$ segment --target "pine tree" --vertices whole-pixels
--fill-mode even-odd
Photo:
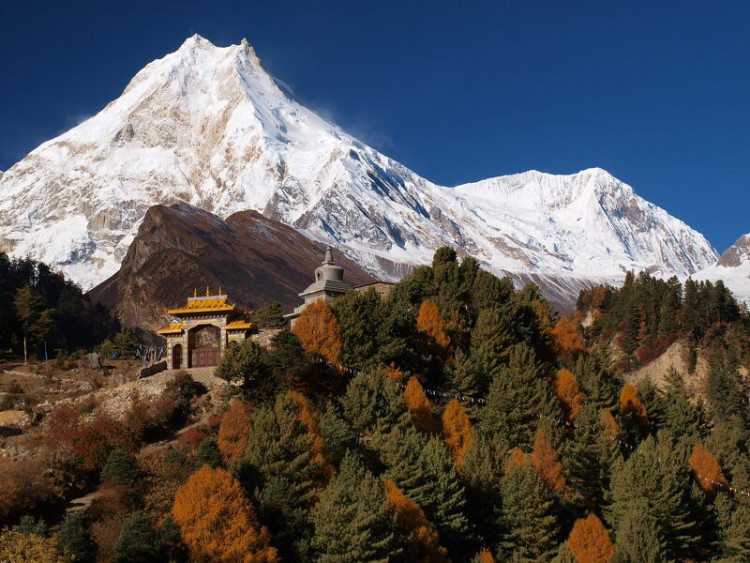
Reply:
[[[327,449],[335,465],[339,465],[343,458],[347,450],[355,448],[357,435],[351,425],[345,420],[338,404],[332,401],[327,404],[325,412],[321,415],[320,424],[320,432]]]
[[[534,413],[540,413],[550,416],[559,417],[560,413],[556,398],[552,393],[544,370],[537,362],[536,355],[525,343],[514,347],[509,358],[509,363],[492,383],[486,405],[480,412],[480,424],[483,431],[495,444],[500,451],[506,451],[516,446],[529,444],[534,436],[535,428]]]
[[[296,321],[292,330],[299,338],[303,347],[308,353],[334,365],[341,364],[342,339],[340,325],[328,303],[321,299],[312,303],[305,308]]]
[[[285,558],[302,556],[308,548],[313,531],[309,517],[310,511],[317,498],[317,491],[323,488],[325,483],[324,458],[315,451],[314,440],[309,432],[307,423],[302,420],[298,403],[292,395],[286,394],[278,397],[273,407],[263,407],[254,413],[251,420],[252,430],[248,438],[245,461],[259,474],[256,493],[259,503],[258,510],[268,526]]]
[[[500,506],[500,500],[498,488],[499,478],[499,470],[496,457],[489,443],[479,430],[475,430],[473,438],[468,447],[459,471],[460,477],[465,487],[466,505],[466,514],[478,537],[480,545],[496,545],[499,533],[498,524],[491,518],[487,518],[487,514],[492,514],[496,506]]]
[[[136,459],[129,453],[123,450],[118,449],[112,451],[109,455],[102,470],[100,478],[101,482],[113,481],[128,486],[133,485],[139,477],[139,469]]]
[[[254,388],[256,394],[268,383],[270,372],[267,359],[267,351],[252,339],[247,339],[240,343],[232,343],[226,349],[215,372],[216,376],[229,382],[239,382],[246,389]],[[265,400],[271,397],[258,397]]]
[[[276,301],[265,304],[252,314],[252,321],[260,328],[281,328],[286,324],[286,320],[284,319],[281,304]]]
[[[611,561],[615,551],[610,537],[600,520],[592,513],[584,519],[576,520],[567,542],[570,550],[578,563],[606,563]]]
[[[668,560],[665,542],[657,520],[652,514],[652,509],[647,500],[639,497],[628,501],[623,508],[622,514],[616,529],[616,554],[613,562],[624,563],[638,562],[643,563],[664,563]]]
[[[23,333],[23,337],[26,338],[30,347],[38,347],[49,333],[53,324],[53,315],[54,311],[50,309],[44,309],[43,305],[43,301],[40,295],[34,291],[28,285],[17,290],[14,301],[15,312],[20,324]]]
[[[33,535],[44,538],[49,537],[49,529],[46,523],[41,518],[38,520],[32,516],[28,515],[20,517],[19,524],[13,527],[13,531],[28,535]]]
[[[655,521],[658,535],[663,539],[670,555],[689,554],[698,541],[696,526],[691,516],[688,498],[689,492],[689,484],[681,466],[684,461],[679,459],[674,444],[667,435],[660,435],[659,444],[650,436],[641,443],[637,451],[623,464],[614,470],[611,481],[610,506],[604,510],[608,520],[616,530],[619,542],[619,530],[632,502],[639,499],[646,501],[648,512]]]
[[[531,458],[533,466],[550,492],[557,494],[561,494],[565,488],[565,480],[563,473],[562,465],[558,458],[557,453],[548,440],[546,430],[541,427],[537,434],[532,451]]]
[[[312,466],[316,468],[315,478],[318,483],[326,484],[335,471],[333,466],[323,438],[320,431],[320,418],[317,412],[307,398],[299,393],[295,392],[291,392],[287,394],[294,402],[297,408],[297,414],[300,421],[305,425],[308,438],[310,442],[310,462]]]
[[[609,360],[604,353],[598,351],[586,356],[580,356],[575,366],[574,373],[581,389],[585,393],[587,402],[592,402],[600,409],[612,409],[617,403],[617,396],[620,386],[620,381],[608,370]]]
[[[467,451],[473,439],[473,428],[465,409],[457,399],[452,399],[447,405],[442,417],[442,434],[446,444],[449,453],[456,463],[456,467],[460,470]]]
[[[728,495],[718,495],[714,503],[717,515],[719,538],[719,553],[722,561],[737,563],[750,561],[750,504],[742,501],[741,497],[733,498]]]
[[[196,453],[195,460],[195,466],[197,470],[204,465],[213,468],[219,467],[222,463],[222,455],[217,444],[217,439],[213,436],[209,436],[202,441]]]
[[[135,336],[132,329],[128,327],[123,327],[113,338],[113,346],[121,358],[127,357],[128,354],[132,354],[133,352],[135,341]]]
[[[372,329],[383,324],[383,311],[381,298],[373,288],[363,293],[351,292],[335,300],[332,307],[341,326],[342,342],[342,362],[348,367],[360,370],[374,365],[378,356],[380,345],[377,331]]]
[[[665,379],[667,384],[661,400],[661,410],[663,414],[662,429],[667,431],[679,441],[691,445],[701,439],[700,427],[702,423],[702,413],[693,403],[680,374],[675,369],[670,369]]]
[[[315,532],[312,543],[318,561],[329,563],[355,563],[384,562],[399,555],[402,549],[396,529],[396,517],[391,509],[382,483],[363,467],[353,455],[347,455],[342,462],[340,472],[332,478],[315,509],[314,516]]]
[[[381,449],[384,463],[387,468],[384,476],[391,481],[410,499],[423,509],[428,518],[437,528],[444,543],[450,550],[464,540],[469,529],[468,522],[464,513],[466,500],[463,486],[441,439],[436,436],[427,439],[411,427],[405,431],[395,430],[385,437]]]
[[[97,547],[92,538],[91,531],[91,523],[89,517],[84,513],[78,512],[67,515],[61,526],[60,530],[57,536],[57,543],[58,549],[62,552],[73,556],[76,562],[89,563],[93,563],[96,558],[96,551]]]
[[[430,433],[438,430],[438,423],[431,411],[431,405],[417,379],[413,376],[407,384],[404,396],[405,403],[410,412],[412,423],[421,431]]]
[[[271,563],[277,561],[276,550],[269,545],[270,540],[266,527],[259,527],[253,507],[244,496],[241,486],[230,474],[221,468],[213,469],[204,465],[181,486],[175,495],[173,510],[174,519],[181,529],[183,538],[190,552],[191,560],[225,562],[246,561]]]
[[[612,468],[620,457],[619,446],[605,434],[596,405],[592,403],[586,403],[582,408],[578,418],[580,424],[565,448],[565,462],[564,466],[570,501],[578,508],[581,513],[590,512],[600,513],[605,491],[609,488],[610,477]]]
[[[435,436],[429,440],[420,460],[420,469],[427,482],[431,485],[427,501],[420,505],[441,534],[445,544],[452,550],[452,546],[458,546],[465,540],[469,530],[469,525],[465,515],[465,499],[463,486],[459,479],[454,466],[441,439]]]
[[[501,550],[509,557],[522,561],[549,561],[554,557],[557,550],[557,539],[559,528],[555,514],[553,498],[536,472],[527,462],[523,466],[510,465],[501,485],[502,505],[500,512],[499,522],[505,533],[501,542]]]
[[[166,563],[168,561],[166,549],[162,539],[155,529],[155,523],[151,517],[141,512],[135,512],[124,525],[119,538],[113,549],[111,562],[116,563],[149,563],[162,561]]]
[[[345,418],[361,436],[371,436],[377,433],[385,434],[394,428],[407,425],[410,417],[403,395],[397,383],[386,376],[384,369],[363,371],[352,379],[347,387],[346,392],[340,400]]]

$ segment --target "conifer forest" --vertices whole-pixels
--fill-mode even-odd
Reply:
[[[321,300],[304,309],[293,329],[285,327],[279,306],[269,303],[252,317],[260,328],[278,327],[267,346],[250,339],[229,346],[214,374],[227,383],[211,391],[185,371],[175,373],[162,394],[140,398],[117,416],[93,403],[60,402],[36,423],[36,456],[0,470],[0,560],[38,561],[403,562],[750,562],[750,315],[721,283],[663,280],[644,273],[628,274],[623,288],[595,287],[582,291],[573,315],[556,314],[533,283],[520,288],[479,268],[478,262],[447,247],[436,251],[431,266],[419,266],[382,296],[374,290],[348,293],[329,304]],[[0,327],[0,340],[14,346],[25,329],[31,345],[38,346],[40,331],[54,332],[51,310],[70,311],[71,301],[97,331],[86,333],[111,344],[120,328],[67,285],[60,285],[41,268],[20,280],[22,266],[0,261],[1,306],[16,302],[13,321]],[[64,511],[70,499],[88,494],[93,499],[86,510]],[[68,329],[55,333],[61,349],[80,335]]]

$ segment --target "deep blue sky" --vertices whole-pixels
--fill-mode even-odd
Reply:
[[[4,0],[0,4],[0,170],[5,170],[42,142],[66,130],[116,98],[133,75],[147,63],[177,49],[186,38],[196,32],[222,47],[247,38],[269,71],[292,87],[298,99],[371,145],[435,182],[450,185],[531,169],[564,174],[599,165],[633,186],[638,193],[704,233],[721,253],[750,226],[750,1],[691,1],[524,0],[475,2],[367,1],[179,1],[79,2]]]

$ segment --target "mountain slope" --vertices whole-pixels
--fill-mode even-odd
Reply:
[[[726,286],[741,300],[750,306],[750,234],[746,234],[741,237],[728,249],[724,252],[716,263],[694,275],[693,278],[697,280],[723,280]]]
[[[194,35],[175,52],[148,65],[134,77],[121,96],[94,117],[35,150],[0,178],[0,250],[36,257],[59,268],[88,289],[116,272],[149,206],[185,202],[223,217],[248,208],[293,226],[315,240],[334,243],[352,259],[379,277],[398,278],[412,265],[429,262],[436,248],[447,244],[478,258],[487,268],[499,274],[512,273],[518,279],[544,279],[564,293],[576,294],[582,284],[620,281],[628,268],[688,275],[713,263],[718,255],[703,236],[635,194],[631,188],[598,168],[563,177],[533,171],[450,188],[435,185],[362,143],[296,102],[263,68],[248,42],[221,49]]]
[[[252,211],[237,212],[225,220],[186,204],[175,204],[171,206],[154,206],[148,210],[118,272],[90,292],[92,300],[106,304],[127,325],[154,329],[170,321],[162,308],[180,306],[196,290],[202,294],[207,285],[215,292],[220,285],[232,302],[255,308],[272,301],[280,301],[286,312],[301,303],[297,294],[314,280],[314,271],[323,260],[325,247],[308,239],[292,228]],[[372,277],[346,258],[337,254],[334,259],[345,269],[346,280],[355,285],[373,281]]]

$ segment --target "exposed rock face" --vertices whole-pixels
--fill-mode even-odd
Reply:
[[[715,265],[727,268],[735,268],[739,267],[745,262],[750,261],[750,234],[746,234],[741,237],[728,249],[721,256]]]
[[[309,239],[290,227],[266,218],[253,210],[235,213],[225,221],[216,216],[186,204],[176,204],[171,206],[155,206],[148,211],[118,273],[91,291],[92,298],[112,307],[125,324],[154,329],[164,325],[169,319],[162,309],[180,306],[196,289],[201,295],[208,285],[214,292],[221,286],[232,302],[254,308],[271,301],[279,301],[287,312],[302,301],[297,294],[313,280],[313,272],[320,262],[325,250],[324,246]],[[339,264],[345,268],[347,279],[356,284],[369,282],[374,279],[359,267],[344,257],[339,256]]]
[[[532,171],[450,188],[435,185],[352,137],[296,102],[263,68],[248,42],[222,49],[195,35],[173,53],[148,65],[134,77],[121,96],[94,117],[34,150],[0,179],[0,250],[31,256],[60,269],[87,289],[116,273],[148,209],[152,205],[185,202],[223,218],[249,209],[292,226],[317,241],[334,244],[340,251],[382,279],[398,279],[413,265],[429,263],[436,248],[447,244],[473,256],[494,273],[550,280],[573,301],[581,285],[599,282],[619,283],[628,269],[688,275],[715,262],[717,254],[703,236],[635,194],[631,188],[598,168],[563,177]],[[187,260],[174,248],[170,260],[177,262]]]

